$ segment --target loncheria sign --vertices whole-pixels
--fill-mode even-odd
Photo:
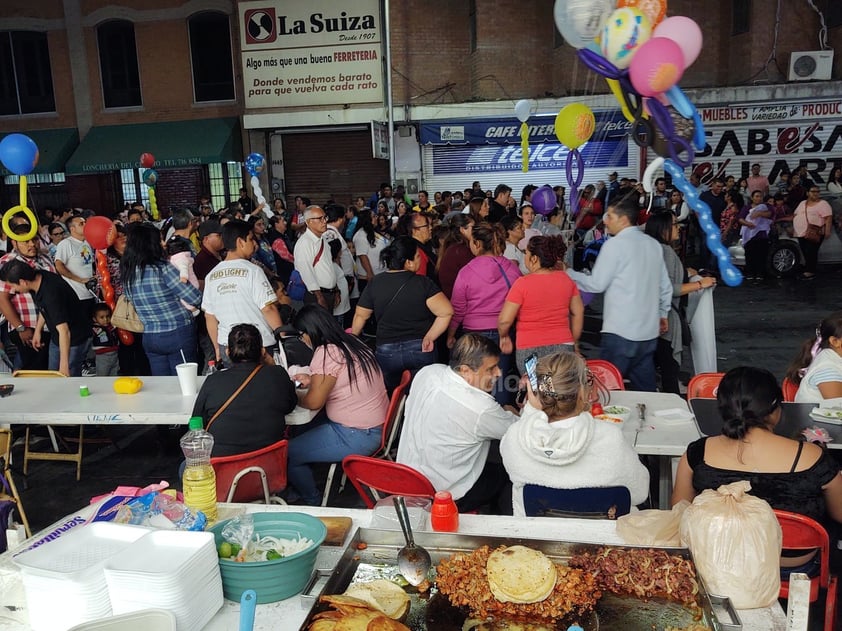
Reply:
[[[262,0],[239,3],[240,33],[245,104],[248,109],[383,102],[383,69],[382,29],[379,0],[346,0],[340,3],[329,0]]]

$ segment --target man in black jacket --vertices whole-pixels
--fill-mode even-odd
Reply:
[[[508,205],[512,190],[511,187],[501,183],[496,188],[494,192],[494,196],[490,204],[488,219],[490,223],[498,223],[502,218],[508,214]]]

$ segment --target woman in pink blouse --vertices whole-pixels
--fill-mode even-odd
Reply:
[[[289,442],[288,477],[291,486],[300,494],[302,503],[310,505],[319,505],[321,497],[309,465],[316,462],[340,462],[345,456],[353,454],[370,455],[380,446],[383,425],[389,403],[382,373],[372,350],[358,338],[344,332],[337,322],[328,311],[316,305],[308,305],[299,312],[293,323],[303,342],[314,350],[310,366],[310,375],[298,374],[294,377],[308,391],[299,393],[299,404],[306,409],[317,410],[324,408],[327,419]]]

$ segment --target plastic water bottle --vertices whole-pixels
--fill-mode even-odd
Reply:
[[[203,419],[199,417],[192,417],[189,422],[189,430],[179,441],[186,460],[186,465],[182,478],[184,501],[189,508],[201,511],[206,515],[209,523],[217,520],[217,502],[215,473],[211,465],[210,460],[214,442],[213,436],[203,429]]]
[[[216,361],[214,360],[209,360],[208,363],[206,375],[209,375],[214,373],[218,370],[216,365]]]
[[[458,531],[459,517],[458,509],[449,491],[440,491],[435,494],[433,504],[431,509],[430,522],[434,531],[445,532],[454,532]]]

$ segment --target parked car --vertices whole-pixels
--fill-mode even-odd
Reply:
[[[781,222],[775,225],[776,231],[769,236],[771,241],[767,263],[767,271],[769,275],[777,277],[785,277],[793,275],[805,261],[797,240],[792,234],[792,222]],[[822,198],[829,202],[833,210],[833,230],[830,238],[823,242],[819,251],[819,264],[835,264],[842,263],[842,196],[830,195],[823,195]],[[741,241],[729,248],[733,265],[743,268],[745,264],[744,249]]]

